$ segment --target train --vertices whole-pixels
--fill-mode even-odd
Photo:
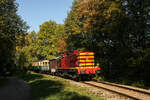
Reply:
[[[62,76],[66,78],[71,78],[75,80],[90,79],[92,79],[95,75],[100,73],[101,68],[100,67],[98,63],[96,66],[94,58],[94,52],[80,52],[77,50],[72,51],[74,52],[66,52],[60,53],[60,56],[58,57],[53,58],[46,60],[44,60],[34,61],[32,64],[31,70],[38,72],[42,72],[47,73],[54,75]]]

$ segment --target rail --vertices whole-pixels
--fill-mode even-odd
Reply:
[[[83,81],[85,82],[81,82],[81,83],[91,86],[102,89],[115,93],[116,93],[123,96],[127,97],[134,100],[150,100],[150,92],[143,89],[144,90],[137,88],[131,87],[117,84],[106,82],[101,82],[87,81]]]

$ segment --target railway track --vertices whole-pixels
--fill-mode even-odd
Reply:
[[[106,91],[117,94],[120,96],[122,96],[126,98],[124,99],[112,99],[115,100],[150,100],[150,91],[143,89],[129,86],[125,85],[116,84],[114,83],[105,82],[99,81],[101,82],[90,81],[86,81],[78,82],[70,80],[70,81],[80,84],[80,83],[83,84],[93,87],[100,89],[106,90]],[[105,100],[107,100],[106,98]]]
[[[85,82],[81,82],[81,83],[94,87],[106,90],[106,91],[110,91],[110,92],[118,94],[125,97],[129,98],[129,100],[150,100],[150,92],[146,90],[138,88],[136,88],[129,86],[122,85],[106,82],[102,82],[88,81],[83,81]]]

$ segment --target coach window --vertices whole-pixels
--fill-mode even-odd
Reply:
[[[47,66],[49,66],[49,60],[47,63]]]
[[[49,66],[49,60],[47,63],[47,66]]]
[[[48,65],[47,61],[46,63],[45,61],[46,65],[47,67]]]
[[[46,62],[46,66],[48,66],[48,62]]]

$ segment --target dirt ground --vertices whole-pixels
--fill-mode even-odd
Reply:
[[[20,79],[13,77],[8,77],[8,80],[6,84],[2,87],[0,87],[0,100],[32,100],[31,93],[31,86],[21,79]]]

